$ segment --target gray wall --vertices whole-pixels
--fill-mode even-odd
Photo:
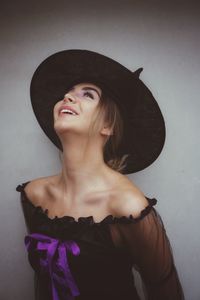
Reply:
[[[148,197],[155,197],[158,201],[157,208],[163,219],[173,248],[175,260],[187,300],[200,300],[199,274],[200,266],[199,250],[200,242],[198,230],[199,225],[200,163],[199,134],[200,122],[198,117],[200,108],[199,99],[199,9],[193,0],[188,3],[163,1],[104,1],[73,1],[45,1],[7,1],[1,8],[1,81],[0,119],[1,133],[1,185],[0,232],[1,236],[0,295],[1,300],[33,299],[33,273],[28,263],[23,241],[26,230],[20,205],[19,196],[15,189],[18,184],[38,177],[52,175],[60,170],[58,151],[41,130],[32,111],[29,94],[29,86],[32,74],[40,62],[49,55],[59,50],[78,48],[100,52],[117,60],[132,70],[142,66],[144,70],[140,78],[150,87],[159,104],[165,118],[167,133],[165,146],[159,158],[148,168],[135,174],[128,175]]]

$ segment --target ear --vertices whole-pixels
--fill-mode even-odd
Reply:
[[[100,132],[102,135],[113,135],[113,134],[112,130],[108,127],[104,126]]]

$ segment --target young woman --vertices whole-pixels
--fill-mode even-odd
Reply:
[[[160,216],[154,206],[158,200],[146,197],[136,185],[124,175],[143,169],[152,163],[161,152],[165,138],[165,129],[163,117],[157,103],[148,89],[139,78],[140,69],[133,73],[115,61],[95,52],[83,50],[65,50],[50,56],[36,70],[31,83],[31,98],[34,112],[40,125],[49,138],[60,150],[62,166],[60,173],[52,176],[38,178],[18,185],[17,190],[21,192],[21,201],[28,231],[25,240],[29,261],[35,272],[35,300],[69,300],[73,299],[88,300],[105,300],[112,299],[129,300],[140,299],[135,286],[132,267],[140,272],[146,298],[152,300],[177,300],[185,299],[174,262],[171,246]]]

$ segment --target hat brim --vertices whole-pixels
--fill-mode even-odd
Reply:
[[[150,91],[144,83],[140,80],[136,74],[114,60],[103,55],[92,51],[76,49],[62,51],[55,53],[44,60],[38,67],[34,73],[31,81],[30,90],[31,101],[34,113],[38,122],[45,133],[54,144],[62,151],[62,145],[54,129],[53,109],[55,104],[62,99],[67,90],[75,84],[83,82],[90,82],[95,84],[105,91],[117,104],[121,113],[124,123],[124,132],[122,140],[116,155],[120,157],[125,154],[129,154],[127,161],[127,166],[122,173],[127,174],[139,171],[151,165],[157,158],[161,152],[164,145],[166,132],[164,119],[157,102]]]

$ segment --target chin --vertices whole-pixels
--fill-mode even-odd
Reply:
[[[58,136],[59,133],[67,132],[65,131],[68,129],[65,122],[65,124],[64,124],[58,120],[54,122],[54,129]]]

